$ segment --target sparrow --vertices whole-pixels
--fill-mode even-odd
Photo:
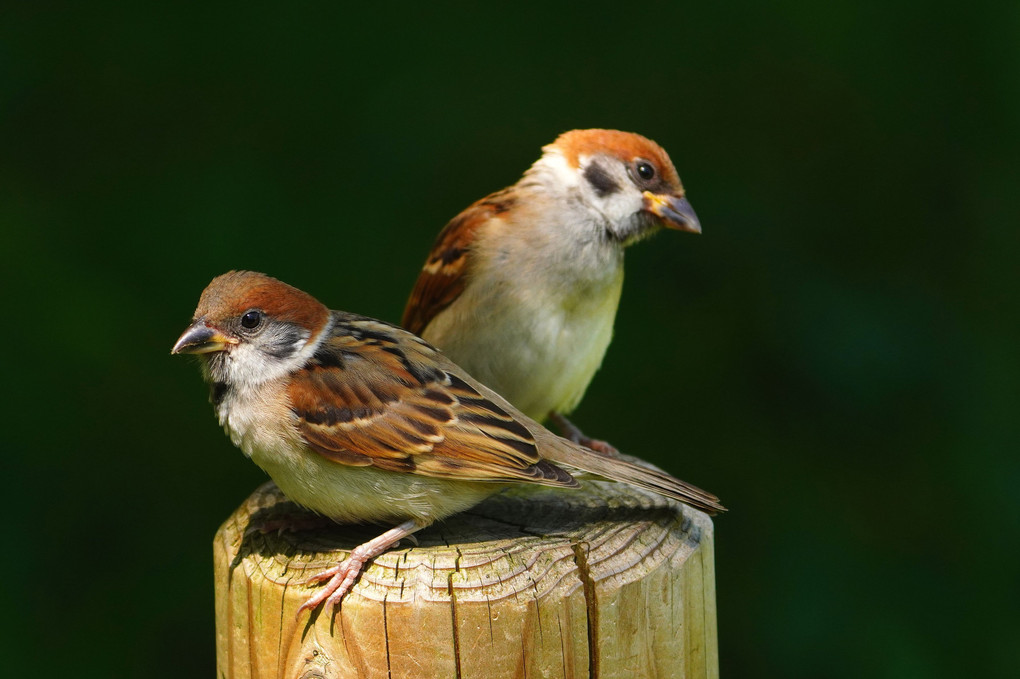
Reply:
[[[334,607],[352,586],[364,564],[399,541],[434,522],[467,509],[509,485],[525,483],[566,488],[578,488],[577,470],[644,488],[710,513],[725,511],[715,496],[655,469],[598,454],[552,433],[461,369],[426,341],[396,326],[356,314],[330,310],[308,294],[262,273],[233,271],[214,278],[202,294],[191,323],[172,347],[172,354],[197,354],[216,415],[234,444],[266,472],[291,501],[339,523],[377,523],[389,527],[383,534],[353,549],[348,558],[307,581],[328,583],[299,607],[298,614],[325,602]]]
[[[609,455],[617,452],[605,441],[588,438],[566,418],[579,403],[608,349],[622,289],[624,248],[654,234],[663,227],[700,234],[701,227],[668,154],[656,143],[638,134],[604,129],[571,130],[559,136],[516,184],[476,201],[447,224],[439,234],[407,301],[401,325],[439,348],[480,381],[501,394],[525,414],[539,422],[550,418],[567,438]]]

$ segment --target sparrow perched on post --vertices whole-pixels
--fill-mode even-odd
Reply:
[[[375,522],[395,526],[353,550],[348,559],[312,579],[329,583],[298,609],[313,609],[325,600],[335,606],[353,584],[364,563],[412,533],[440,519],[469,508],[509,484],[531,483],[570,488],[579,486],[570,471],[581,470],[648,489],[710,513],[725,511],[715,496],[662,472],[594,453],[547,430],[467,374],[424,340],[398,327],[366,317],[328,309],[310,295],[258,272],[234,271],[215,278],[203,292],[191,324],[174,344],[172,354],[198,354],[216,414],[235,445],[267,472],[291,501],[338,522]]]
[[[435,345],[476,378],[499,393],[530,417],[540,421],[550,418],[572,440],[605,453],[616,453],[608,443],[585,437],[566,417],[580,402],[609,345],[623,282],[623,249],[665,227],[700,234],[701,226],[667,153],[653,141],[636,134],[611,130],[573,130],[559,136],[516,184],[477,201],[448,223],[438,236],[407,302],[401,325]]]

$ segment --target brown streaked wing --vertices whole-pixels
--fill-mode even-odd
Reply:
[[[565,470],[540,459],[534,436],[525,425],[456,375],[455,369],[428,344],[401,329],[374,320],[335,312],[337,320],[329,338],[287,388],[299,432],[312,449],[335,462],[438,477],[497,482],[523,481],[555,486],[576,486],[576,482]]]
[[[455,301],[465,288],[466,278],[470,271],[471,247],[482,226],[495,217],[509,210],[513,203],[509,187],[483,198],[470,206],[448,223],[439,234],[409,297],[401,323],[407,330],[420,335],[436,315]]]

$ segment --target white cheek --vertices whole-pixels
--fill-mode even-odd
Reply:
[[[643,201],[641,195],[635,192],[624,189],[602,199],[600,207],[603,213],[611,224],[619,224],[628,220],[643,208]]]
[[[229,375],[228,381],[233,384],[255,385],[282,376],[291,369],[289,361],[282,361],[266,355],[250,344],[240,344],[228,355],[226,364]]]
[[[303,332],[289,347],[289,353],[283,356],[271,355],[259,347],[287,347],[286,335],[274,336],[268,332],[259,339],[253,342],[244,341],[234,346],[225,357],[225,381],[233,385],[245,385],[253,387],[268,381],[280,378],[298,369],[306,363],[328,332],[328,328],[314,341],[308,342],[308,332]]]

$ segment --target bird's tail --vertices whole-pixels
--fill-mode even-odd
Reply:
[[[725,512],[726,508],[719,503],[719,498],[712,494],[653,467],[635,463],[619,457],[608,457],[588,450],[556,436],[559,440],[554,444],[555,454],[545,456],[554,462],[559,463],[612,480],[630,484],[682,502],[712,515]]]

